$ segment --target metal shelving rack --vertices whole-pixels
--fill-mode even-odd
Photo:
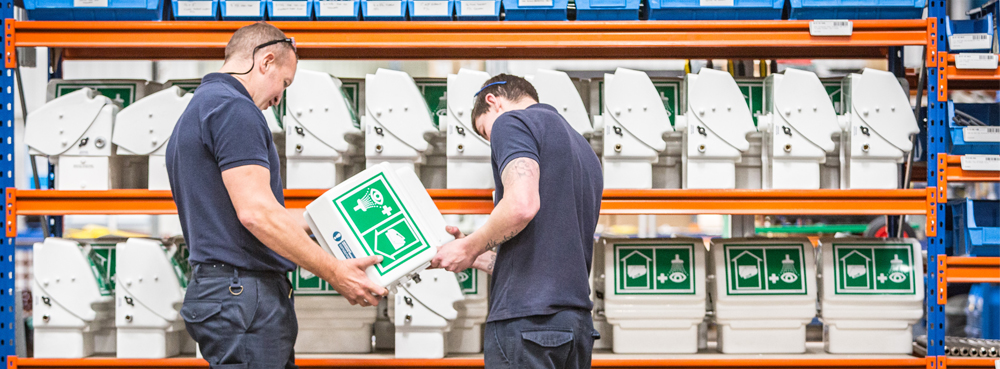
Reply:
[[[297,40],[301,59],[406,59],[455,58],[514,59],[763,58],[890,58],[892,48],[909,45],[928,46],[928,91],[939,100],[929,106],[930,152],[943,152],[944,113],[941,93],[950,77],[1000,86],[1000,71],[986,75],[971,75],[947,67],[949,58],[939,50],[938,20],[934,18],[923,20],[857,20],[849,37],[810,37],[809,21],[551,22],[272,22]],[[0,141],[0,185],[5,201],[6,237],[0,241],[0,351],[10,368],[136,368],[143,367],[172,368],[206,367],[204,360],[184,358],[141,360],[101,358],[73,359],[15,358],[14,325],[14,269],[13,250],[17,215],[116,214],[168,214],[176,212],[169,191],[125,190],[93,191],[14,190],[13,165],[13,70],[16,66],[16,47],[50,47],[66,59],[220,59],[231,33],[248,22],[74,22],[14,21],[12,3],[0,3],[0,17],[3,21],[4,69],[0,74],[0,123],[5,141]],[[945,181],[982,177],[982,173],[953,172],[948,157],[942,156],[947,173],[923,190],[607,190],[602,205],[602,214],[652,214],[929,215],[929,236],[944,224]],[[762,367],[803,368],[834,368],[867,367],[896,368],[993,367],[992,359],[945,358],[940,347],[932,346],[927,359],[904,355],[826,355],[747,356],[712,354],[667,357],[615,355],[595,355],[594,368],[710,367],[715,368]],[[938,285],[947,282],[989,281],[1000,282],[1000,259],[943,257],[943,236],[934,236],[928,275],[940,283],[928,283],[929,330],[932,340],[943,340],[944,315]],[[375,354],[332,358],[300,358],[298,364],[304,367],[482,368],[482,358],[473,356],[432,360],[406,360]],[[432,197],[444,214],[483,214],[493,209],[489,190],[429,190]],[[301,207],[321,195],[321,190],[285,190],[287,207]],[[931,16],[943,20],[945,1],[930,1]],[[928,177],[937,179],[937,163],[928,166]]]

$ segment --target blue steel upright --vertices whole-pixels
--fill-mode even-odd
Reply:
[[[927,188],[938,188],[938,155],[947,151],[946,141],[947,129],[947,95],[942,95],[939,90],[939,73],[944,73],[944,68],[937,68],[940,53],[945,51],[945,23],[947,7],[946,1],[930,1],[928,5],[928,18],[936,17],[936,29],[933,43],[926,46],[935,53],[928,53],[927,82],[928,107],[927,112]],[[946,328],[944,305],[938,303],[938,260],[945,255],[946,234],[945,229],[947,198],[937,198],[934,219],[938,234],[933,237],[928,237],[927,252],[928,253],[926,290],[927,310],[927,333],[928,337],[927,356],[934,363],[927,368],[939,368],[937,364],[947,362],[938,358],[944,358],[944,343]]]
[[[6,364],[8,356],[16,355],[15,336],[15,324],[21,324],[15,321],[15,304],[21,304],[20,296],[15,296],[15,262],[13,258],[15,246],[15,241],[13,237],[7,237],[4,231],[3,237],[0,241],[0,326],[7,329],[0,328],[0,352]],[[0,73],[0,188],[6,201],[6,189],[15,187],[14,170],[15,166],[14,143],[14,122],[15,118],[14,109],[15,103],[14,92],[14,71],[4,67]],[[14,19],[13,7],[9,5],[0,7],[0,22],[6,23],[8,19]],[[4,211],[6,222],[16,222],[16,216]],[[5,45],[9,30],[0,35]],[[3,29],[7,30],[7,24],[3,24]]]

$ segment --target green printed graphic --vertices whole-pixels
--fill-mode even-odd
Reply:
[[[296,295],[321,296],[339,296],[339,293],[334,289],[324,280],[312,273],[298,266],[296,269],[288,273],[288,278],[293,282],[293,289]]]
[[[384,275],[422,251],[431,248],[424,236],[416,227],[412,217],[406,209],[402,207],[397,195],[388,183],[383,173],[379,173],[367,181],[336,198],[333,201],[340,214],[346,219],[354,235],[361,240],[362,247],[367,255],[383,255],[383,262],[376,265],[376,270],[380,275]]]
[[[739,80],[737,83],[741,92],[746,100],[751,113],[753,116],[753,121],[756,127],[758,120],[758,116],[762,115],[763,109],[764,88],[762,80]]]
[[[57,84],[55,96],[59,97],[78,90],[88,87],[96,90],[101,94],[109,98],[122,106],[122,108],[128,107],[131,103],[135,101],[135,85],[127,83],[112,83],[108,84],[92,85],[68,84]]]
[[[473,295],[478,294],[478,274],[476,269],[471,268],[455,274],[458,280],[463,293],[467,295]]]
[[[192,272],[189,260],[190,253],[186,243],[178,243],[173,255],[170,260],[173,268],[177,276],[182,288],[187,288]]]
[[[424,98],[431,113],[433,121],[436,127],[440,127],[440,120],[447,115],[447,103],[446,99],[447,83],[442,81],[434,81],[416,80],[415,82]]]
[[[115,244],[90,244],[91,249],[88,255],[88,258],[91,265],[91,269],[98,283],[98,287],[102,296],[109,296],[114,294],[115,289],[116,255]]]
[[[850,244],[841,245],[833,244],[834,274],[836,278],[835,294],[916,294],[912,246],[905,244],[897,244],[893,245],[881,244],[866,245]]]
[[[614,270],[615,276],[615,294],[695,294],[695,275],[693,254],[694,245],[681,245],[619,244],[614,246],[615,264]]]
[[[794,295],[806,294],[806,277],[803,257],[804,253],[802,245],[781,245],[771,246],[747,245],[724,245],[724,252],[726,260],[727,290],[728,295],[759,295],[763,294]]]

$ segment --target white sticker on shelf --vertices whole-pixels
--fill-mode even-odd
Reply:
[[[853,22],[848,20],[814,20],[809,23],[810,36],[851,36],[853,31]]]
[[[413,4],[414,8],[413,11],[413,15],[418,16],[450,16],[451,14],[448,1],[415,1]]]
[[[984,49],[990,49],[992,43],[992,39],[988,33],[971,33],[969,34],[956,34],[949,37],[949,48],[954,51]]]
[[[238,1],[228,0],[226,3],[226,16],[260,16],[261,14],[260,10],[261,2],[259,1]]]
[[[367,15],[372,16],[402,16],[402,1],[384,1],[380,0],[378,1],[367,1]]]
[[[325,1],[320,1],[319,16],[355,16],[354,1],[327,0]]]
[[[998,54],[982,53],[963,53],[961,54],[956,54],[956,69],[998,69]]]
[[[74,7],[109,7],[108,0],[74,0],[73,3]]]
[[[178,1],[178,16],[212,16],[214,1]]]
[[[961,166],[963,170],[978,171],[1000,171],[1000,155],[989,155],[967,154],[961,157]]]
[[[273,1],[273,16],[294,16],[301,17],[308,16],[307,1]]]
[[[963,127],[963,137],[965,142],[1000,142],[1000,127],[992,127]]]
[[[699,0],[700,7],[701,6],[727,6],[731,7],[735,5],[734,4],[735,0]]]
[[[495,12],[496,1],[460,1],[461,15],[466,16],[491,16],[496,15]]]
[[[522,7],[529,6],[553,6],[553,0],[518,0],[518,6]]]

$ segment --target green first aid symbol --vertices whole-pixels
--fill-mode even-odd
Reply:
[[[693,245],[615,245],[615,294],[695,294],[694,286]]]
[[[359,239],[367,255],[383,255],[383,263],[375,265],[379,275],[384,275],[422,251],[431,248],[424,236],[416,227],[412,217],[401,204],[396,193],[388,184],[383,173],[379,173],[367,181],[333,200],[338,210],[347,221],[354,235]]]
[[[833,245],[834,273],[836,277],[835,294],[916,294],[913,267],[912,246],[904,244],[890,245]]]
[[[806,284],[802,245],[786,246],[770,246],[769,247],[725,245],[727,280],[727,291],[729,295],[789,294],[798,295],[806,293]]]
[[[475,269],[471,268],[455,274],[458,280],[463,293],[467,295],[474,295],[478,293],[478,279],[477,273]]]

